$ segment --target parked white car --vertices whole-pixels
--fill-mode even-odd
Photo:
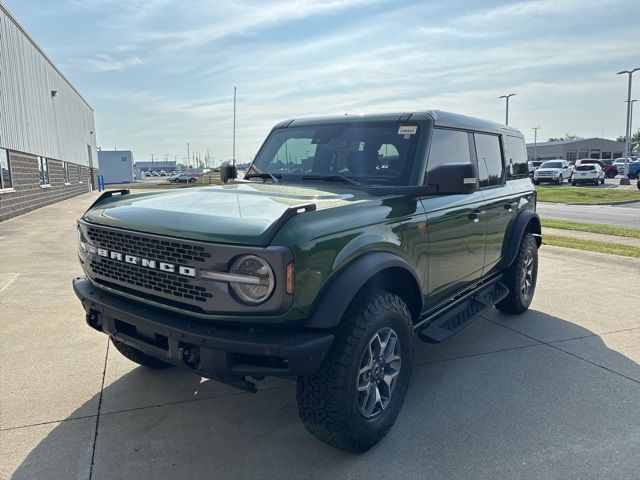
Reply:
[[[544,162],[534,171],[533,178],[533,183],[537,185],[543,182],[551,182],[561,184],[566,180],[570,181],[573,171],[573,167],[567,161],[560,159],[555,160],[549,160]]]
[[[626,158],[618,158],[614,160],[613,165],[617,167],[619,175],[620,174],[622,174],[624,169],[625,159]],[[633,162],[634,161],[630,158],[629,157],[628,162],[629,163]]]
[[[596,185],[605,183],[605,174],[599,164],[581,164],[576,166],[571,181],[573,186],[579,183],[592,183]]]

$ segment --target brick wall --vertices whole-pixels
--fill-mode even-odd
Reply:
[[[30,211],[89,191],[90,185],[89,168],[81,165],[83,183],[79,183],[78,166],[69,162],[69,184],[65,186],[63,170],[63,162],[51,159],[48,160],[49,172],[49,182],[51,187],[42,189],[40,182],[37,157],[27,154],[9,151],[9,155],[13,181],[14,192],[0,193],[0,222]],[[98,173],[94,169],[94,176]]]

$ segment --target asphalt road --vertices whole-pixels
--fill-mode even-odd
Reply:
[[[491,311],[449,341],[435,345],[418,342],[410,389],[400,416],[387,437],[364,455],[349,455],[318,442],[302,427],[296,411],[295,382],[288,380],[265,380],[252,395],[178,369],[154,371],[133,364],[111,347],[106,337],[85,325],[84,313],[71,288],[71,279],[80,273],[76,250],[76,219],[96,197],[97,192],[52,205],[0,223],[0,447],[0,480],[113,479],[373,479],[487,480],[504,479],[638,479],[640,468],[640,325],[638,319],[639,291],[630,289],[622,293],[620,285],[640,285],[640,260],[548,247],[541,248],[538,286],[531,309],[519,317]]]
[[[640,202],[629,204],[611,206],[607,205],[570,205],[538,202],[537,210],[542,219],[543,218],[576,221],[611,225],[634,228],[640,229]]]

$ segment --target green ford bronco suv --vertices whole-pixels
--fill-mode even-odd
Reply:
[[[91,327],[110,336],[115,348],[132,361],[150,368],[178,367],[253,392],[256,382],[268,376],[297,378],[297,400],[300,418],[309,432],[328,444],[352,452],[366,451],[384,437],[398,416],[410,383],[415,337],[427,342],[441,342],[493,307],[516,315],[528,309],[535,290],[541,231],[535,191],[529,177],[523,135],[514,128],[435,110],[409,113],[301,119],[282,122],[274,127],[242,180],[234,180],[234,167],[223,168],[224,185],[132,194],[128,190],[110,191],[99,197],[78,222],[79,258],[86,275],[72,281]]]

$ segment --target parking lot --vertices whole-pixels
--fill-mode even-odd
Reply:
[[[544,246],[540,253],[540,273],[535,300],[530,311],[518,318],[493,311],[444,344],[418,344],[410,392],[396,425],[382,442],[363,455],[349,455],[320,443],[307,433],[297,418],[294,381],[266,380],[254,395],[177,370],[149,371],[128,361],[111,347],[106,337],[85,326],[83,311],[71,288],[71,279],[81,273],[76,256],[76,220],[98,194],[88,194],[22,215],[0,224],[1,255],[0,279],[0,478],[26,479],[279,478],[580,479],[638,479],[640,457],[640,260]]]

